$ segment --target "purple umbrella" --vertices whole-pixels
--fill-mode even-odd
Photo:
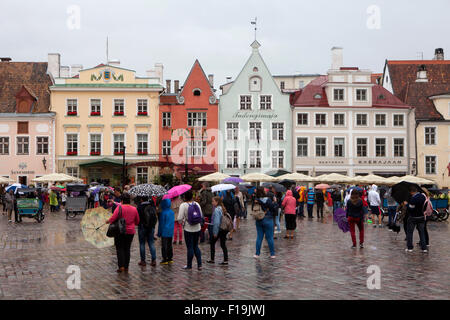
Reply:
[[[166,195],[164,195],[163,199],[172,199],[186,192],[192,188],[192,186],[185,184],[181,185],[179,185],[172,188],[168,190]]]
[[[234,183],[238,184],[243,182],[245,181],[238,177],[230,177],[225,179],[221,182],[224,183]]]
[[[334,220],[338,225],[339,228],[345,233],[349,231],[350,230],[348,222],[346,216],[346,212],[344,209],[340,208],[339,208],[337,209],[336,209],[333,215],[334,216]]]

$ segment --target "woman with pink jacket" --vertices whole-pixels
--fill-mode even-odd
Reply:
[[[285,239],[289,239],[289,236],[292,240],[294,237],[294,231],[296,228],[296,200],[293,196],[292,190],[288,190],[282,202],[282,206],[284,210],[286,227],[286,234]]]

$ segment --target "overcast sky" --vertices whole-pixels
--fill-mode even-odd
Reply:
[[[447,59],[450,58],[450,0],[308,0],[221,0],[70,0],[0,0],[0,56],[10,57],[15,61],[47,61],[48,52],[56,52],[61,54],[63,65],[82,64],[85,69],[106,61],[106,36],[110,38],[109,59],[120,59],[122,67],[133,69],[141,76],[158,61],[164,64],[164,78],[183,82],[197,57],[207,73],[215,74],[215,86],[223,84],[227,76],[236,77],[251,53],[250,45],[254,38],[254,30],[250,22],[257,15],[258,27],[258,40],[262,46],[260,50],[272,74],[311,73],[325,73],[331,64],[330,49],[334,46],[342,46],[344,50],[344,64],[381,72],[386,59],[416,59],[422,51],[425,59],[432,58],[436,47],[443,47]],[[75,4],[80,10],[80,24],[78,29],[73,15],[67,13],[68,8]],[[379,7],[379,21],[376,11],[366,12],[371,5]]]

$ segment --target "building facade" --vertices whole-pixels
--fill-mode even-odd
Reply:
[[[302,89],[312,81],[319,77],[321,74],[294,74],[290,75],[274,75],[273,77],[275,81],[279,87],[282,92],[294,92],[300,89]]]
[[[291,95],[291,102],[293,109],[292,123],[293,133],[293,166],[295,171],[314,176],[331,173],[338,173],[350,176],[373,174],[387,177],[409,174],[415,157],[414,140],[414,115],[413,108],[406,105],[382,87],[371,82],[371,71],[354,68],[339,67],[339,69],[330,69],[327,75],[319,77],[304,88]]]
[[[55,113],[49,111],[50,103],[50,95],[49,88],[52,84],[51,78],[47,73],[47,63],[41,62],[12,62],[8,59],[1,58],[0,66],[0,176],[7,177],[25,185],[33,184],[32,179],[54,172],[55,168],[55,151],[54,147],[55,125]]]
[[[239,175],[252,172],[265,172],[275,169],[284,169],[290,171],[292,167],[291,140],[291,111],[289,103],[289,95],[281,92],[280,88],[274,80],[259,51],[260,44],[255,40],[251,45],[252,53],[240,73],[234,81],[222,87],[222,93],[219,104],[219,125],[220,129],[219,146],[219,167],[222,172],[231,175]]]
[[[90,69],[79,70],[79,74],[69,77],[59,77],[54,73],[55,83],[51,88],[51,110],[56,112],[56,138],[57,171],[82,178],[86,182],[96,181],[115,186],[122,184],[122,172],[124,159],[126,164],[127,183],[148,183],[158,172],[158,168],[151,166],[150,162],[158,160],[159,140],[159,96],[162,91],[162,71],[160,77],[138,77],[135,71],[121,68],[118,61],[106,65],[102,64]],[[52,66],[51,70],[60,70],[58,66]]]
[[[439,48],[435,50],[434,60],[386,60],[383,78],[383,86],[407,104],[415,107],[416,119],[416,147],[417,151],[416,158],[417,167],[415,172],[418,176],[433,180],[441,188],[450,188],[450,60],[445,60],[443,49]]]
[[[179,82],[175,82],[174,92],[171,92],[171,81],[166,79],[166,93],[160,96],[159,119],[159,138],[160,161],[166,161],[171,164],[173,172],[179,179],[185,175],[186,163],[189,174],[207,174],[217,171],[218,167],[217,161],[218,157],[218,101],[214,92],[213,75],[207,76],[197,59],[188,74],[183,86],[179,89]]]

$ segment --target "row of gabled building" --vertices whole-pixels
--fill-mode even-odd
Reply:
[[[15,62],[3,57],[0,67],[0,174],[26,184],[34,178],[50,172],[62,172],[82,178],[87,182],[98,181],[112,185],[121,185],[123,162],[130,183],[144,183],[161,174],[173,174],[182,179],[185,173],[206,174],[217,170],[232,175],[281,169],[313,175],[335,172],[352,176],[372,173],[384,176],[414,174],[435,180],[440,187],[450,187],[450,60],[444,60],[442,49],[437,49],[432,60],[386,61],[383,74],[375,74],[368,70],[343,66],[342,48],[332,48],[332,64],[326,75],[314,74],[272,75],[261,56],[259,42],[251,44],[251,54],[238,76],[220,86],[221,95],[214,89],[214,75],[207,75],[196,60],[184,82],[163,80],[163,64],[157,64],[142,78],[133,70],[122,68],[117,60],[88,69],[79,65],[61,66],[59,54],[49,54],[48,63]]]

